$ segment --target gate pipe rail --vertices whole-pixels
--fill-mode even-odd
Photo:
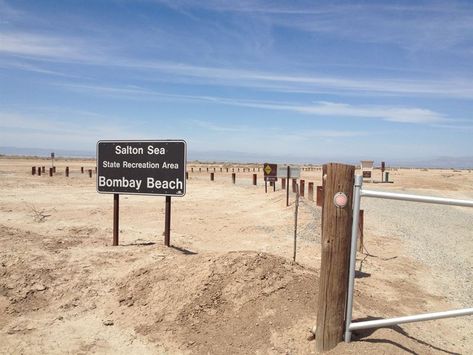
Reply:
[[[376,191],[362,189],[363,176],[355,176],[355,181],[353,199],[353,218],[350,255],[350,263],[346,314],[345,337],[345,342],[351,342],[351,332],[355,330],[376,328],[390,326],[398,324],[423,321],[462,316],[473,315],[473,308],[469,308],[408,316],[386,319],[358,322],[352,323],[352,319],[354,288],[358,229],[358,220],[361,201],[361,197],[381,198],[386,199],[425,203],[467,207],[473,207],[473,200],[467,200],[437,197],[418,195],[399,193]]]
[[[396,200],[427,203],[434,204],[438,204],[456,206],[469,207],[473,207],[473,201],[469,200],[454,199],[448,198],[437,197],[418,195],[399,193],[386,192],[369,190],[361,189],[361,196],[366,197],[378,198]]]
[[[365,329],[377,328],[391,326],[393,325],[407,323],[447,318],[470,315],[473,315],[473,308],[467,308],[465,309],[451,310],[442,312],[428,313],[416,315],[385,319],[366,321],[351,323],[349,327],[350,331]]]

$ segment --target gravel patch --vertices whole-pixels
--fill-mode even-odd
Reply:
[[[407,242],[407,250],[410,255],[430,267],[436,284],[443,294],[451,301],[459,303],[464,307],[471,307],[473,303],[473,217],[471,209],[458,207],[369,198],[362,198],[362,207],[365,211],[365,227],[377,234],[386,238],[395,237]]]

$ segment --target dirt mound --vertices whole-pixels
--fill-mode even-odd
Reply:
[[[292,339],[294,334],[306,335],[304,328],[308,329],[315,323],[318,277],[315,271],[270,254],[250,252],[234,252],[221,255],[187,256],[185,264],[182,260],[166,259],[151,268],[144,268],[131,273],[119,286],[119,303],[123,309],[122,317],[135,324],[141,324],[134,329],[139,333],[145,335],[152,341],[159,343],[165,338],[171,337],[181,351],[186,350],[202,353],[251,353],[257,351],[273,350],[284,352],[288,350],[287,342],[278,349],[278,339]]]

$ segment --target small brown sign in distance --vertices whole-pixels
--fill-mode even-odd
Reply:
[[[263,167],[264,175],[264,180],[267,181],[273,182],[277,181],[277,164],[264,163]]]

